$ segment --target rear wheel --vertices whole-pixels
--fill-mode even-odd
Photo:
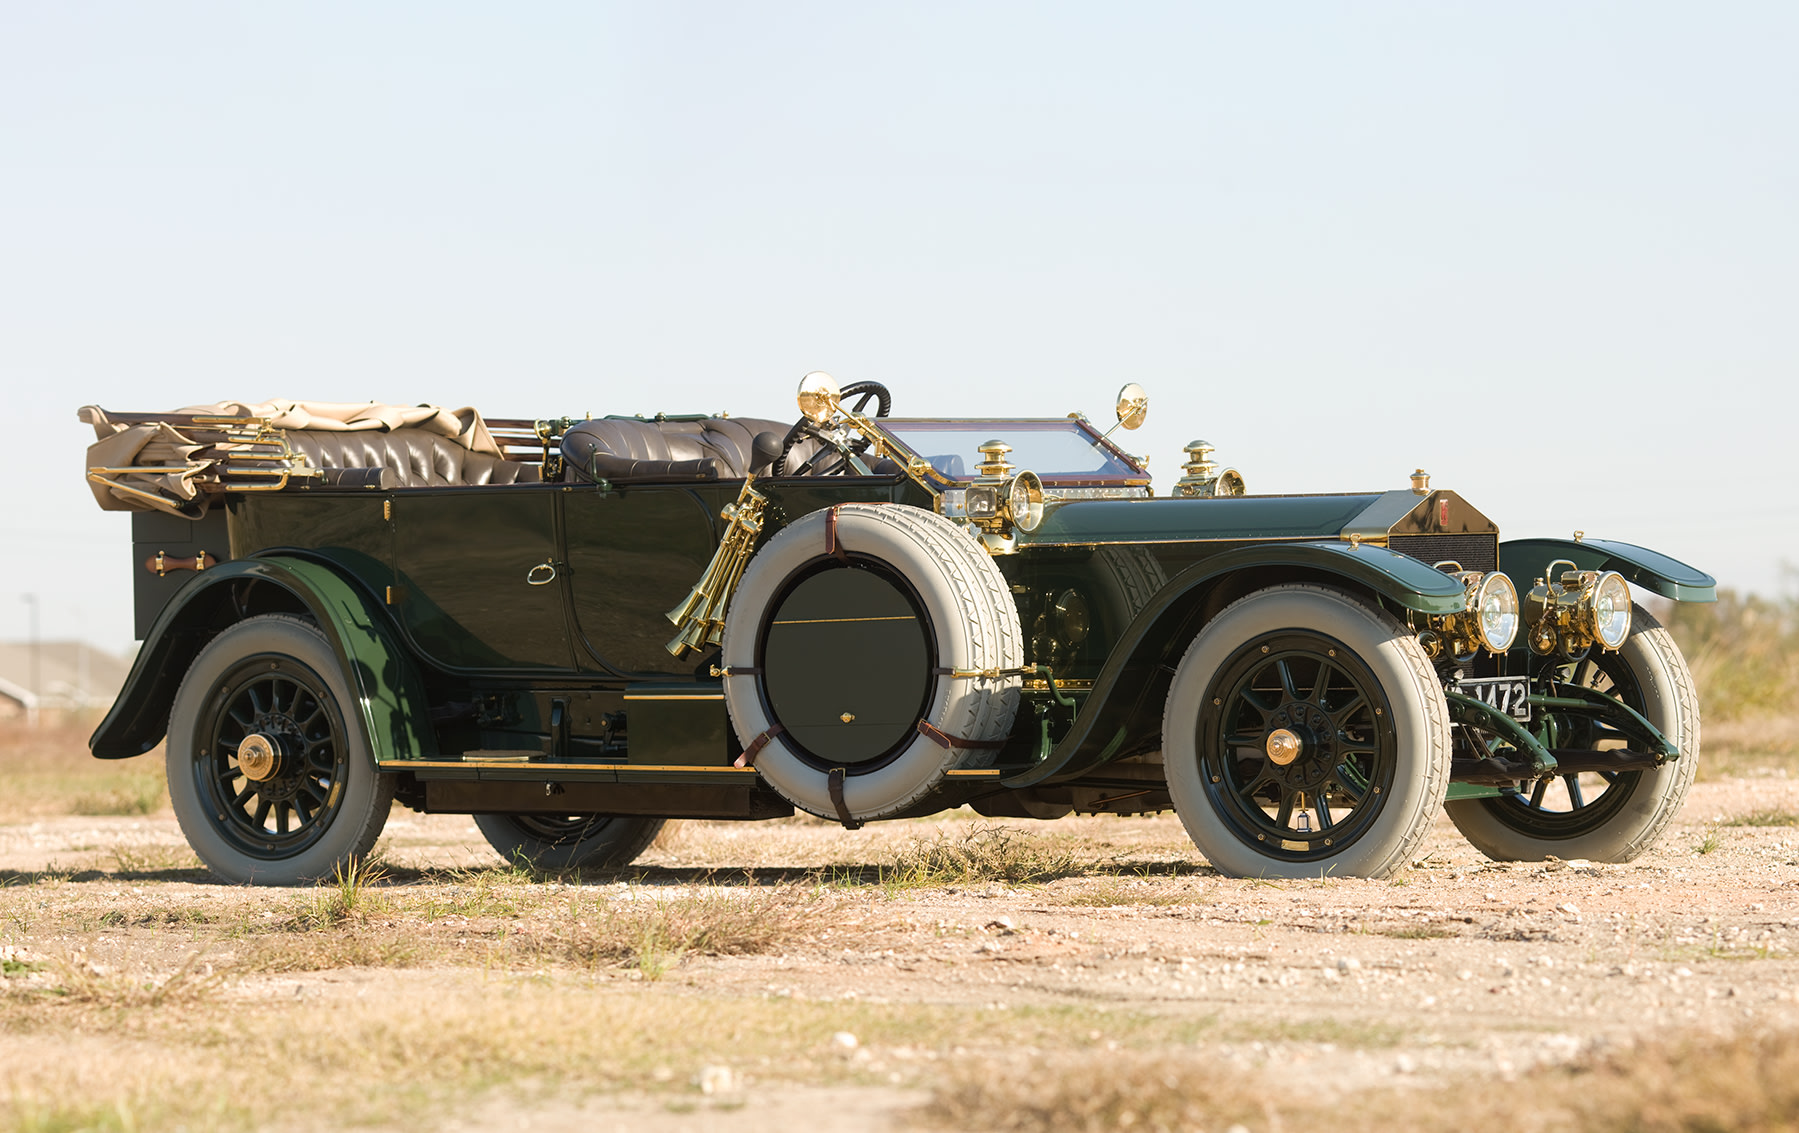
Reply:
[[[522,860],[539,868],[568,869],[580,867],[610,868],[628,865],[649,847],[666,823],[660,818],[590,815],[476,814],[475,822],[492,847],[507,861]]]
[[[1557,679],[1608,693],[1641,713],[1680,750],[1678,758],[1657,768],[1638,771],[1589,772],[1518,784],[1519,789],[1494,798],[1461,800],[1446,805],[1446,812],[1472,845],[1494,860],[1541,860],[1548,856],[1621,863],[1638,857],[1661,835],[1683,802],[1696,774],[1700,743],[1700,719],[1695,685],[1682,655],[1669,634],[1647,610],[1633,606],[1632,632],[1616,654],[1597,653],[1563,667]],[[1625,737],[1584,717],[1553,714],[1544,722],[1557,738],[1552,747],[1602,749],[1627,747]]]
[[[293,884],[326,878],[369,851],[384,826],[393,798],[394,777],[378,773],[360,729],[347,714],[355,703],[332,649],[315,624],[289,615],[267,615],[246,620],[220,633],[196,657],[173,700],[166,751],[167,780],[173,810],[192,848],[214,874],[231,883]]]
[[[1422,649],[1394,618],[1338,590],[1306,583],[1265,589],[1239,600],[1210,622],[1190,646],[1172,681],[1164,717],[1164,763],[1170,795],[1187,831],[1206,858],[1226,875],[1294,878],[1324,875],[1386,877],[1403,867],[1426,834],[1446,791],[1451,752],[1446,704]]]

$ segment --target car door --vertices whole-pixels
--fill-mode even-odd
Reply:
[[[709,564],[717,543],[715,517],[727,500],[736,498],[741,481],[715,484],[625,484],[572,486],[563,498],[566,567],[577,639],[576,650],[581,666],[635,676],[692,676],[698,660],[693,653],[677,660],[665,647],[677,631],[665,614],[682,602]]]
[[[400,623],[420,654],[443,668],[464,671],[570,670],[573,659],[557,554],[560,486],[549,484],[407,489],[391,495],[397,592],[392,599]]]

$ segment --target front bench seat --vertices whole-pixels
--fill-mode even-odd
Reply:
[[[304,455],[313,467],[324,469],[380,469],[380,488],[468,485],[500,485],[541,481],[541,467],[466,449],[447,436],[421,429],[400,428],[384,431],[287,430],[286,435],[290,448]]]
[[[569,429],[560,440],[566,481],[630,480],[714,481],[767,473],[789,425],[765,419],[716,417],[696,420],[657,420],[632,417],[610,417],[588,420]]]

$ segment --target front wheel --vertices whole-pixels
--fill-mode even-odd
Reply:
[[[1208,860],[1225,875],[1280,878],[1334,876],[1387,877],[1402,868],[1425,837],[1446,793],[1451,756],[1450,725],[1443,695],[1424,652],[1396,619],[1342,591],[1311,584],[1290,584],[1255,592],[1226,608],[1193,640],[1172,680],[1164,715],[1164,763],[1170,795],[1189,835]]]
[[[331,647],[314,624],[286,614],[250,618],[223,631],[198,653],[172,703],[166,750],[167,779],[172,808],[193,850],[216,876],[230,883],[288,885],[323,879],[369,852],[384,826],[394,794],[393,776],[378,773],[360,730],[347,715],[356,703]]]
[[[1666,629],[1645,609],[1633,606],[1631,633],[1616,654],[1599,652],[1561,667],[1558,679],[1607,693],[1640,712],[1679,749],[1679,758],[1648,770],[1575,773],[1524,784],[1498,797],[1462,800],[1447,804],[1446,812],[1470,843],[1492,860],[1540,861],[1548,856],[1616,863],[1636,859],[1660,836],[1682,804],[1693,781],[1699,759],[1700,719],[1695,685],[1682,654]],[[1551,713],[1545,723],[1564,739],[1558,747],[1623,748],[1627,742],[1620,734],[1596,727],[1586,718]]]
[[[475,822],[492,847],[507,861],[522,860],[534,866],[549,869],[571,869],[580,867],[613,868],[630,864],[654,841],[666,822],[660,818],[590,815],[476,814]]]

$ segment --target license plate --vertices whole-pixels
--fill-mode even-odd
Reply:
[[[1452,690],[1481,701],[1500,712],[1520,721],[1530,721],[1531,711],[1527,693],[1528,683],[1524,677],[1493,677],[1467,679],[1454,682]]]

